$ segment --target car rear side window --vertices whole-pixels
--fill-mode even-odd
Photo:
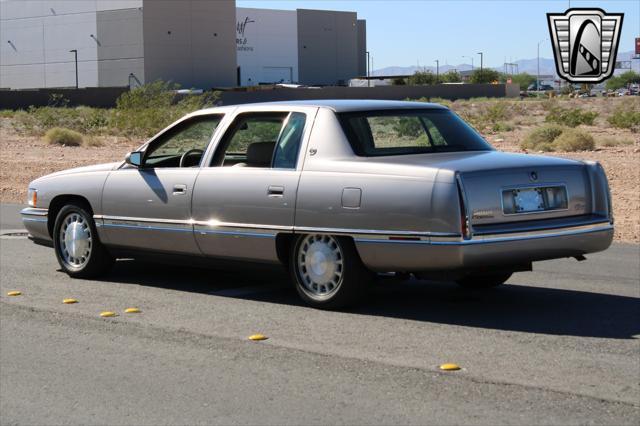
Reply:
[[[484,151],[493,149],[477,132],[455,114],[448,110],[442,109],[421,109],[419,110],[382,111],[367,111],[352,113],[344,113],[339,115],[344,130],[356,154],[360,156],[377,156],[410,154],[438,152],[475,151]]]
[[[240,114],[234,121],[225,135],[212,160],[211,166],[264,168],[295,169],[302,139],[306,120],[306,114],[297,112],[266,112],[264,113],[248,113]]]

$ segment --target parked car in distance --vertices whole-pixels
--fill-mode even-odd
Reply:
[[[552,91],[554,90],[553,86],[546,84],[541,83],[540,86],[540,91]],[[531,84],[530,84],[527,89],[529,91],[538,91],[538,87],[536,83],[535,82]]]
[[[611,199],[605,174],[599,163],[495,151],[477,132],[446,107],[430,103],[352,100],[324,100],[226,106],[193,112],[169,126],[120,162],[66,170],[33,180],[28,187],[28,206],[21,214],[32,241],[53,246],[61,268],[72,277],[91,278],[105,273],[119,257],[152,257],[156,259],[211,263],[226,260],[280,264],[287,266],[299,295],[311,306],[334,309],[360,300],[375,272],[410,272],[420,277],[454,281],[465,287],[480,288],[501,285],[515,272],[530,270],[534,261],[567,257],[583,260],[583,255],[607,249],[613,238]]]

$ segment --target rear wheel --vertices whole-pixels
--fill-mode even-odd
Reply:
[[[83,278],[89,278],[98,276],[106,272],[112,265],[114,260],[99,240],[93,218],[86,207],[80,204],[70,204],[64,206],[59,212],[54,226],[53,239],[57,260],[64,271],[72,277]]]
[[[506,273],[492,274],[474,274],[468,275],[463,278],[457,280],[456,283],[465,288],[489,288],[496,287],[503,284],[511,277],[512,273],[507,271]]]
[[[312,234],[300,236],[292,246],[289,265],[291,274],[300,297],[309,305],[317,308],[330,309],[342,308],[360,301],[364,296],[372,275],[363,265],[353,243],[349,238]]]

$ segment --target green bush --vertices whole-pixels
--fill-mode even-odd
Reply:
[[[477,69],[471,74],[470,81],[472,83],[492,83],[500,80],[500,73],[494,70],[485,68],[483,69]]]
[[[14,118],[14,126],[23,131],[33,134],[42,135],[48,130],[54,127],[61,127],[71,129],[86,134],[93,134],[106,131],[110,124],[111,110],[85,107],[70,108],[64,107],[31,107],[26,111],[16,111]]]
[[[593,125],[594,120],[598,116],[598,112],[584,111],[579,108],[570,109],[557,106],[552,106],[549,111],[545,119],[545,121],[567,126],[570,127],[576,127],[582,124],[589,125]]]
[[[49,144],[54,144],[68,146],[80,146],[83,142],[83,138],[82,134],[72,130],[65,128],[55,127],[48,130],[45,135],[45,141]]]
[[[629,102],[625,104],[618,106],[608,118],[607,120],[611,126],[618,128],[633,129],[640,127],[640,102]]]
[[[563,131],[561,135],[554,140],[553,144],[554,150],[571,152],[578,151],[593,150],[595,146],[594,138],[589,134],[581,130],[571,128]]]
[[[492,103],[487,106],[484,113],[486,120],[494,124],[500,121],[504,120],[508,118],[508,108],[506,103],[501,101],[497,101]]]
[[[630,70],[617,76],[614,76],[607,80],[606,85],[607,90],[614,90],[627,87],[629,84],[636,83],[640,83],[640,75],[634,71]]]
[[[439,76],[439,81],[447,83],[455,83],[462,82],[462,78],[460,74],[457,71],[451,70],[445,73],[444,73]]]
[[[436,83],[436,77],[433,73],[429,72],[423,72],[417,71],[407,79],[407,85],[431,85]]]
[[[492,128],[493,132],[509,132],[514,130],[514,126],[512,124],[503,122],[497,122],[492,125]]]
[[[562,134],[565,129],[564,127],[553,124],[549,125],[545,125],[532,130],[525,138],[521,144],[521,149],[541,150],[540,145],[550,145]]]
[[[132,136],[151,136],[186,114],[205,107],[214,106],[219,97],[219,92],[209,92],[199,95],[180,96],[176,94],[178,85],[161,81],[156,81],[122,94],[119,99],[110,124],[124,134]]]

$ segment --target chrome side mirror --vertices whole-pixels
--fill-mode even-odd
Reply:
[[[142,151],[134,151],[129,153],[128,153],[125,158],[125,162],[136,167],[142,167],[143,153]]]

